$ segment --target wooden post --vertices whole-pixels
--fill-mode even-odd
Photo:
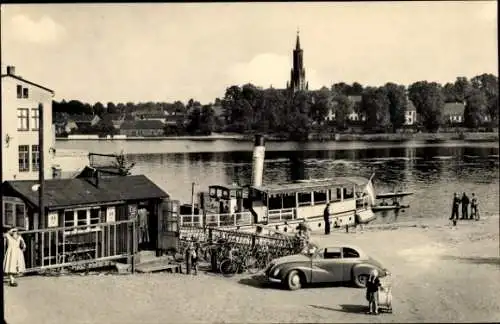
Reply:
[[[40,103],[38,107],[39,111],[39,139],[38,141],[39,157],[39,214],[40,219],[39,222],[42,228],[46,228],[45,212],[44,199],[43,194],[44,196],[44,135],[44,113],[43,104]],[[43,245],[41,249],[44,249]]]
[[[195,186],[195,182],[192,182],[192,186],[191,201],[191,220],[194,224],[194,194]]]

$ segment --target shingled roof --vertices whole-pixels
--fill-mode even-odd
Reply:
[[[163,129],[165,126],[165,124],[158,120],[137,120],[133,121],[126,121],[121,125],[120,129]]]
[[[463,115],[464,113],[465,105],[461,102],[448,102],[447,104],[446,102],[443,108],[444,115]]]
[[[136,175],[132,176],[126,176],[99,178],[97,186],[94,179],[77,178],[69,179],[51,179],[45,181],[44,192],[44,198],[45,206],[49,208],[54,208],[70,206],[94,204],[118,201],[145,200],[145,199],[166,198],[170,196],[144,175]],[[32,187],[38,183],[38,181],[32,180],[15,180],[13,181],[5,181],[2,185],[2,190],[6,195],[11,194],[17,194],[35,208],[39,208],[38,191],[33,191]]]

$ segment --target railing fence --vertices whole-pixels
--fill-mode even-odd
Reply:
[[[26,249],[24,253],[26,265],[26,272],[35,272],[50,269],[58,269],[70,267],[79,271],[79,268],[88,269],[90,265],[98,266],[104,262],[131,257],[137,252],[136,224],[134,219],[110,223],[103,223],[88,225],[49,228],[45,229],[24,231],[20,233],[26,244]]]

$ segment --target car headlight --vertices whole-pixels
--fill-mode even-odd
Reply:
[[[280,270],[281,269],[277,268],[272,271],[272,275],[273,277],[277,277],[280,271]]]

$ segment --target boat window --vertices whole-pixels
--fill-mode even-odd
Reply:
[[[341,188],[337,188],[333,189],[330,189],[330,202],[337,202],[341,201]]]
[[[230,190],[229,193],[230,193],[230,197],[232,198],[236,198],[237,197],[236,192],[236,190]]]
[[[222,192],[222,198],[227,199],[229,198],[229,191],[225,189],[221,190]]]
[[[299,206],[306,206],[311,205],[311,192],[305,192],[303,193],[298,193],[298,196]]]
[[[263,197],[263,193],[260,191],[253,189],[252,190],[252,196],[253,200],[258,201],[264,201]]]
[[[283,195],[283,208],[295,208],[296,206],[296,200],[295,193],[289,193]]]
[[[327,192],[325,191],[316,191],[312,193],[314,194],[313,195],[315,204],[317,204],[326,203],[327,199]]]
[[[359,253],[355,250],[354,249],[345,247],[344,249],[343,247],[343,258],[358,258],[360,257]]]
[[[348,187],[346,188],[342,188],[344,189],[344,193],[343,198],[346,199],[350,199],[354,197],[354,192],[352,187]]]
[[[271,210],[281,209],[282,207],[282,199],[281,195],[271,195],[270,194],[269,199],[268,209]]]
[[[209,196],[213,198],[217,197],[217,192],[216,188],[210,187],[209,190]]]

